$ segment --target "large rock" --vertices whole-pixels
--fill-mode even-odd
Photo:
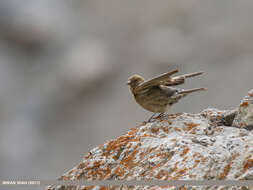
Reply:
[[[91,150],[78,165],[60,177],[59,179],[64,181],[85,179],[92,180],[120,180],[124,179],[129,180],[157,179],[164,180],[209,180],[213,179],[220,180],[253,180],[253,132],[246,128],[237,127],[236,121],[233,122],[234,118],[243,120],[247,126],[251,117],[252,119],[252,102],[250,102],[251,94],[243,100],[249,102],[245,108],[241,105],[239,110],[227,111],[212,109],[207,109],[198,114],[180,113],[165,116],[162,118],[158,118],[152,123],[143,123],[136,127],[129,130],[126,134],[119,137]],[[93,186],[85,187],[73,187],[62,186],[54,187],[52,186],[47,188],[48,190],[55,189],[144,189],[139,186],[132,188],[123,186],[111,187],[97,187]],[[234,189],[252,189],[253,187],[221,187],[217,186],[207,187],[203,186],[195,187],[191,187],[181,186],[181,189]],[[175,189],[175,187],[150,187],[146,186],[145,189]]]
[[[240,105],[238,113],[235,119],[234,120],[233,125],[241,128],[245,128],[251,130],[253,129],[253,90],[251,90],[248,94],[242,101]]]

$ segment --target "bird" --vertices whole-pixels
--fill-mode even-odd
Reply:
[[[145,80],[142,76],[135,74],[129,77],[127,84],[129,85],[130,91],[134,97],[136,102],[143,108],[149,111],[155,113],[149,118],[148,122],[150,122],[157,113],[159,113],[158,117],[162,116],[169,108],[183,98],[190,94],[194,92],[207,90],[206,88],[182,89],[175,88],[171,86],[179,85],[184,83],[186,78],[197,76],[202,74],[205,72],[198,72],[181,75],[173,77],[171,76],[178,72],[180,72],[176,69],[160,75],[153,78],[149,80]]]

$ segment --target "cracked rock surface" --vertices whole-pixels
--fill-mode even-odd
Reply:
[[[244,98],[238,110],[220,110],[209,108],[198,114],[180,113],[167,115],[162,118],[157,118],[153,123],[143,123],[136,127],[131,129],[125,134],[113,140],[108,141],[90,151],[77,166],[62,175],[59,179],[64,181],[85,179],[89,180],[138,180],[149,179],[172,180],[209,180],[213,179],[220,180],[253,180],[253,130],[251,130],[253,113],[253,103],[252,90],[249,95]],[[197,190],[208,189],[227,189],[231,190],[248,189],[253,189],[253,186],[249,187],[221,187],[217,186],[207,187],[188,187],[184,186],[176,187],[167,186],[159,187],[138,186],[126,187],[112,186],[108,187],[88,186],[60,186],[54,187],[47,187],[48,190],[63,189],[168,189],[193,189]]]

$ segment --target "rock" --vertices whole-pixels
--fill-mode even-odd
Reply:
[[[60,70],[61,78],[65,85],[72,88],[86,88],[94,86],[96,83],[100,83],[105,81],[115,75],[116,67],[110,62],[110,58],[108,50],[108,47],[104,44],[100,42],[88,42],[84,40],[80,40],[80,42],[74,43],[65,56],[66,63],[62,65],[62,67]]]
[[[251,130],[253,130],[253,88],[248,94],[241,102],[240,106],[239,107],[239,111],[233,122],[233,125],[241,128],[245,128]]]
[[[233,121],[236,116],[238,112],[238,110],[237,109],[231,110],[220,110],[212,108],[210,108],[205,110],[201,113],[202,115],[202,116],[206,117],[210,120],[208,121],[212,124],[211,125],[223,126],[221,125],[227,126],[231,126],[233,122]]]
[[[61,176],[59,180],[65,181],[88,180],[183,180],[248,180],[252,179],[253,173],[253,132],[247,128],[240,128],[232,125],[234,118],[243,120],[247,126],[250,124],[250,113],[252,113],[251,95],[249,92],[249,96],[242,101],[249,103],[245,107],[241,105],[239,112],[236,110],[227,111],[210,108],[198,114],[180,113],[168,115],[156,119],[151,123],[143,123],[136,127],[131,129],[125,134],[113,140],[108,141],[102,145],[91,150],[78,165]],[[140,186],[133,187],[121,186],[112,186],[108,187],[88,186],[77,187],[73,186],[50,186],[46,190],[68,189],[144,189]],[[193,189],[197,190],[212,189],[225,189],[229,190],[250,189],[253,187],[232,187],[206,186],[191,187],[181,186],[181,189]],[[167,189],[171,190],[176,188],[171,186],[155,187],[150,187],[146,186],[145,189]]]
[[[238,113],[238,111],[239,110],[235,109],[224,113],[223,118],[223,122],[225,126],[231,126],[232,125],[235,118]]]

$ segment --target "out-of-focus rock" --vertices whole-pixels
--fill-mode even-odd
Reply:
[[[168,59],[170,64],[184,62],[184,61],[188,55],[189,57],[189,53],[191,50],[191,48],[189,44],[189,40],[183,33],[183,32],[175,28],[171,28],[167,28],[158,30],[147,33],[142,39],[142,44],[143,48],[147,50],[148,54],[148,55],[152,61],[152,63],[156,63],[161,64],[168,66]]]
[[[253,90],[250,90],[248,94],[241,102],[240,107],[239,105],[239,110],[237,115],[233,122],[233,125],[241,128],[245,128],[251,130],[253,130]]]
[[[4,39],[7,43],[21,48],[29,50],[29,52],[43,48],[49,44],[58,40],[59,40],[59,36],[62,36],[63,31],[61,31],[61,27],[63,24],[67,25],[67,20],[68,16],[66,8],[64,8],[64,3],[57,0],[56,2],[49,4],[45,1],[38,1],[37,3],[31,2],[26,2],[22,3],[10,1],[0,2],[0,24],[1,28],[0,33],[0,39]]]
[[[60,177],[59,179],[65,181],[71,180],[72,181],[84,179],[89,180],[141,180],[148,179],[171,180],[243,180],[252,179],[253,171],[253,133],[246,128],[232,127],[232,121],[238,111],[222,111],[210,108],[205,110],[199,114],[182,113],[167,115],[162,118],[156,118],[155,122],[149,123],[145,122],[135,128],[130,129],[126,134],[119,137],[91,150],[78,165]],[[188,189],[196,189],[200,190],[207,189],[217,189],[222,188],[217,186],[213,187],[193,187]],[[132,189],[127,187],[104,187],[104,189]],[[250,108],[243,110],[244,115],[248,115],[252,113]],[[96,189],[99,187],[91,186],[87,187],[83,186],[81,189]],[[175,187],[157,187],[154,189],[175,189]],[[240,189],[242,187],[225,187],[230,190]],[[63,188],[63,186],[59,187],[47,187],[48,190]],[[65,190],[71,188],[77,189],[81,187],[64,187]],[[247,101],[252,97],[250,92]],[[153,189],[150,186],[144,189]],[[137,187],[134,189],[142,189],[142,187]],[[222,124],[230,124],[230,126],[226,126]],[[240,110],[239,115],[243,111]]]
[[[77,43],[73,44],[70,48],[67,54],[65,59],[66,63],[62,65],[61,74],[62,80],[66,84],[73,87],[80,88],[84,88],[89,87],[95,83],[106,80],[106,78],[111,76],[115,72],[115,68],[110,61],[109,51],[107,47],[103,42],[98,42],[82,41],[82,40]]]

